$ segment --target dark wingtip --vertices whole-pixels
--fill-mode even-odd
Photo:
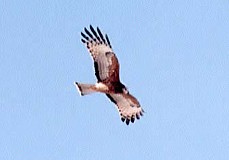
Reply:
[[[96,38],[101,44],[103,42],[101,41],[99,36],[97,34],[94,28],[90,25],[90,29]]]
[[[83,43],[95,41],[95,42],[99,42],[100,44],[104,44],[103,43],[107,45],[111,48],[113,47],[111,45],[107,34],[103,35],[99,27],[96,28],[96,30],[93,28],[91,24],[90,23],[89,27],[91,31],[91,33],[85,26],[84,29],[85,33],[81,32],[81,35],[84,39],[81,40]],[[97,29],[97,33],[96,31]]]
[[[126,119],[126,124],[129,125],[130,119]]]
[[[140,117],[140,116],[137,112],[136,117],[139,121]]]
[[[96,41],[96,40],[93,36],[87,29],[88,28],[84,28],[86,34],[94,41]]]
[[[88,41],[89,41],[89,37],[88,37],[82,32],[81,31],[81,36],[87,40]]]
[[[135,119],[133,115],[131,118],[131,122],[134,123]]]
[[[80,40],[84,43],[85,43],[87,42],[83,39]]]
[[[122,117],[121,120],[123,123],[125,120],[125,118]]]
[[[111,49],[113,47],[111,45],[107,34],[105,34],[105,37],[107,42]]]
[[[100,30],[98,26],[97,29],[97,30],[100,37],[105,44],[106,44],[106,42],[101,31]]]

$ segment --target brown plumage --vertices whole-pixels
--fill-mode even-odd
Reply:
[[[112,49],[108,36],[105,33],[105,39],[99,28],[97,26],[97,31],[90,25],[91,32],[86,28],[84,28],[85,33],[81,32],[82,37],[81,41],[85,44],[89,51],[93,59],[94,63],[95,75],[97,79],[97,84],[84,84],[75,82],[75,84],[79,90],[81,95],[86,95],[94,92],[98,92],[105,93],[106,95],[117,107],[121,117],[121,120],[127,124],[128,126],[129,122],[133,123],[136,119],[140,119],[144,112],[136,98],[130,94],[125,85],[120,82],[119,71],[119,63],[117,58]]]

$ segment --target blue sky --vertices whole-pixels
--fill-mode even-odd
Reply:
[[[196,1],[177,0],[171,1],[107,1],[103,0],[97,1],[27,1],[4,1],[0,2],[0,86],[0,159],[5,160],[53,160],[75,160],[82,159],[93,160],[108,159],[112,160],[123,159],[161,159],[165,160],[196,159],[206,160],[213,159],[225,160],[229,158],[229,35],[229,2],[225,0],[214,1],[208,0]],[[96,82],[91,58],[80,40],[80,32],[91,24],[99,27],[103,32],[107,33],[121,65],[121,79],[127,86],[132,94],[138,98],[146,113],[141,120],[128,126],[121,122],[115,106],[102,94],[96,94],[85,97],[80,97],[73,84],[74,81],[93,83]]]

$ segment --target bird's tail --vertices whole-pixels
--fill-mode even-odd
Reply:
[[[79,91],[81,96],[82,96],[92,93],[97,92],[96,88],[95,90],[95,85],[93,84],[84,84],[76,82],[74,83],[76,87]]]

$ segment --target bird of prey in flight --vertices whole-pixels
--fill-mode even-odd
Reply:
[[[103,35],[98,26],[95,30],[90,24],[90,29],[84,28],[85,33],[81,32],[82,37],[81,41],[85,44],[92,58],[94,63],[95,75],[97,79],[97,83],[93,84],[87,84],[75,82],[75,84],[79,91],[82,96],[97,92],[103,93],[116,105],[120,115],[122,121],[129,125],[129,121],[130,122],[134,123],[135,119],[140,119],[140,116],[143,116],[144,111],[140,105],[137,99],[132,95],[129,92],[125,85],[120,81],[119,70],[119,63],[117,58],[113,50],[107,34]]]

